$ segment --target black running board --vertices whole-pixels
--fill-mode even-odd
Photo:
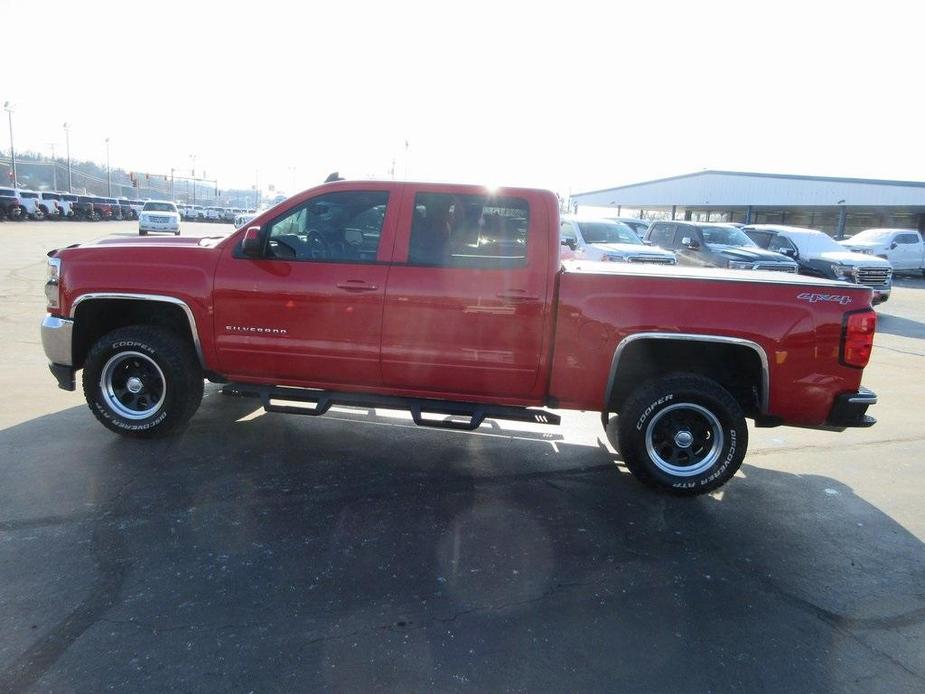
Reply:
[[[266,412],[316,416],[324,415],[334,405],[367,408],[379,408],[409,411],[415,424],[419,426],[468,431],[476,430],[486,419],[498,419],[542,424],[559,425],[561,420],[559,416],[548,411],[521,407],[426,399],[385,396],[371,394],[316,390],[281,386],[268,386],[232,383],[222,387],[222,393],[233,396],[259,398]],[[425,419],[424,414],[454,417],[469,417],[468,421]],[[277,404],[286,402],[303,404],[300,406]]]

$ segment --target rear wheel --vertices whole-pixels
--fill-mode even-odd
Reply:
[[[711,379],[691,374],[676,374],[651,380],[641,386],[626,399],[616,424],[617,439],[616,444],[630,473],[645,484],[674,494],[691,496],[705,493],[720,487],[739,470],[746,452],[748,434],[744,414],[739,404],[727,390]]]
[[[154,437],[168,434],[187,422],[197,410],[203,396],[203,376],[192,346],[169,330],[150,326],[134,326],[115,330],[98,340],[86,358],[83,375],[83,390],[89,407],[100,422],[109,429],[125,436]]]

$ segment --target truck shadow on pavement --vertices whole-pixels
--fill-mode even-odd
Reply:
[[[833,478],[779,472],[749,465],[719,493],[695,499],[676,499],[651,492],[633,481],[604,444],[581,446],[507,426],[478,435],[396,426],[392,418],[251,416],[255,402],[219,397],[212,388],[188,430],[171,439],[145,442],[121,439],[100,428],[83,405],[0,431],[0,599],[6,628],[0,636],[0,690],[49,689],[84,691],[374,690],[843,691],[921,691],[925,683],[925,546],[896,522]]]
[[[925,339],[925,322],[918,321],[889,314],[882,310],[878,313],[877,332],[904,337]]]

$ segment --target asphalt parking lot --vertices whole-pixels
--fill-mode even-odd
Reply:
[[[653,494],[630,478],[606,443],[596,415],[568,412],[557,429],[499,421],[472,433],[425,430],[396,413],[341,409],[322,419],[260,413],[252,401],[223,397],[212,384],[191,426],[176,438],[151,442],[125,440],[98,426],[78,393],[59,391],[47,370],[39,339],[46,250],[108,234],[134,234],[133,223],[0,223],[0,393],[0,691],[369,691],[892,692],[925,692],[925,430],[920,415],[925,389],[925,278],[900,279],[881,313],[880,331],[864,383],[880,395],[877,427],[838,434],[785,428],[752,430],[750,452],[738,477],[712,496],[687,500]],[[187,225],[184,233],[228,232],[231,226]]]

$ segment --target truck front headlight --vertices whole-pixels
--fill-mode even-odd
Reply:
[[[750,261],[741,261],[729,260],[727,263],[727,269],[738,269],[749,270],[753,269],[754,263]]]
[[[833,273],[836,279],[847,281],[853,281],[854,277],[855,267],[844,265],[833,265],[832,268]]]

